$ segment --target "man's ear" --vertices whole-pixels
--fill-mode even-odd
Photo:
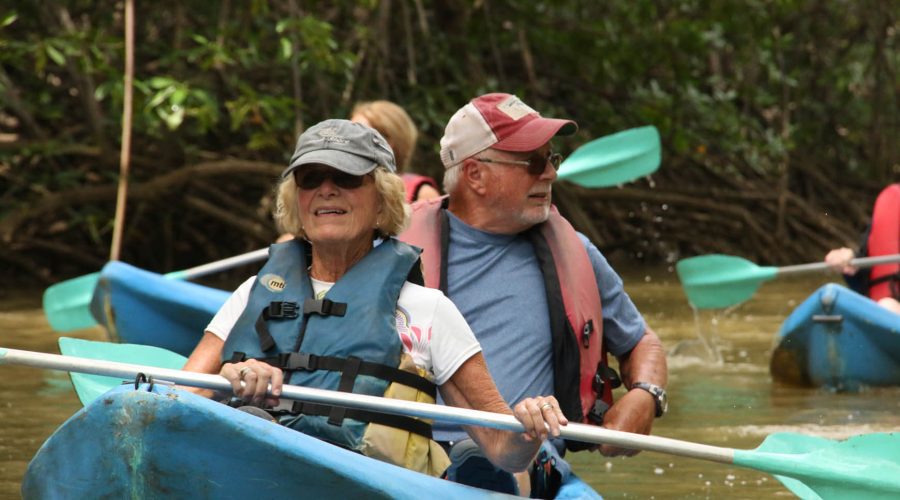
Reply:
[[[461,177],[460,181],[464,183],[471,190],[481,195],[485,194],[489,177],[489,170],[484,163],[468,158],[461,164]]]

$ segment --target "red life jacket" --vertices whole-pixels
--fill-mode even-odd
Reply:
[[[900,184],[892,184],[885,188],[879,195],[874,205],[872,223],[867,243],[867,252],[869,256],[880,256],[900,253]],[[897,286],[900,281],[900,263],[893,263],[874,266],[871,270],[870,277],[869,297],[876,301],[882,298],[889,297],[900,298],[900,291]]]
[[[573,421],[602,425],[603,414],[612,403],[612,389],[620,383],[616,374],[607,366],[606,351],[603,346],[601,302],[593,268],[583,244],[570,224],[552,207],[548,220],[525,233],[534,247],[544,278],[547,295],[554,350],[553,356],[555,395],[567,417]],[[414,203],[411,225],[398,239],[423,249],[421,257],[426,286],[447,291],[446,254],[449,237],[449,223],[443,209],[449,199],[445,197]]]
[[[431,186],[439,191],[439,187],[433,178],[417,174],[409,173],[402,173],[401,177],[404,183],[406,195],[406,202],[409,203],[416,201],[419,189],[425,185]]]

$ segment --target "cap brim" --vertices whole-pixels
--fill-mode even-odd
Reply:
[[[359,176],[367,174],[374,170],[379,165],[370,160],[353,154],[338,150],[332,149],[322,149],[307,153],[294,160],[285,170],[282,174],[282,177],[286,177],[304,165],[317,164],[325,165],[350,174]]]
[[[502,151],[521,152],[532,151],[540,148],[555,136],[560,135],[573,135],[577,130],[577,125],[574,121],[561,119],[539,117],[526,124],[513,134],[490,147]]]

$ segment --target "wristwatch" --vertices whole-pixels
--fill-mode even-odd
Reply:
[[[641,389],[646,391],[652,395],[654,399],[656,407],[655,417],[659,418],[667,412],[668,406],[668,401],[665,389],[657,385],[644,382],[636,382],[632,384],[631,389]]]

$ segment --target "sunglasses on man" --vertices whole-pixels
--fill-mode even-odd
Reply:
[[[309,190],[315,189],[319,187],[328,179],[337,187],[343,189],[356,189],[362,186],[365,178],[369,174],[361,175],[355,175],[331,168],[312,168],[299,171],[295,174],[295,181],[300,189]]]
[[[549,150],[546,154],[536,153],[524,160],[510,160],[486,158],[475,158],[475,160],[486,163],[494,163],[509,164],[525,166],[529,174],[534,176],[541,175],[544,171],[547,163],[550,163],[554,170],[558,170],[562,161],[562,155]]]

